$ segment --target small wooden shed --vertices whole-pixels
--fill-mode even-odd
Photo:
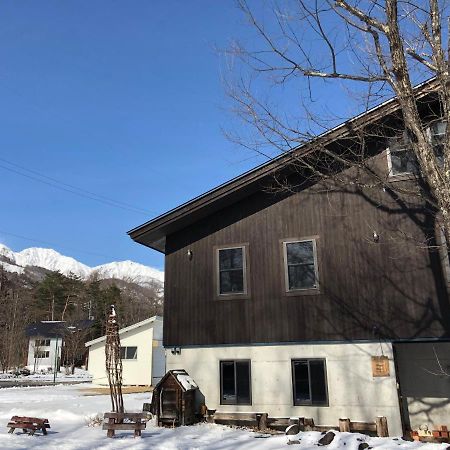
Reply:
[[[188,425],[196,422],[196,411],[195,398],[198,387],[194,381],[184,369],[172,370],[167,372],[153,390],[152,405],[151,412],[155,414],[158,425]]]

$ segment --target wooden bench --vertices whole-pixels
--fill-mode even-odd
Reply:
[[[146,412],[122,413],[110,412],[104,413],[104,422],[102,428],[103,430],[107,430],[107,437],[114,437],[116,430],[133,430],[135,437],[141,436],[141,432],[146,428],[146,424],[145,420],[144,420],[147,416]]]
[[[36,431],[42,431],[43,435],[47,435],[47,428],[50,428],[50,423],[49,425],[48,419],[20,416],[13,416],[10,421],[6,426],[10,428],[8,433],[14,433],[15,429],[22,429],[24,433],[29,432],[30,435],[34,435]]]

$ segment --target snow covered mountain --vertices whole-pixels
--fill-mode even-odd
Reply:
[[[65,256],[52,249],[38,248],[29,248],[16,253],[4,245],[0,243],[0,263],[6,271],[10,272],[23,273],[25,267],[39,267],[53,271],[58,271],[65,275],[72,273],[86,279],[95,273],[99,279],[118,279],[138,284],[144,286],[158,282],[163,283],[164,279],[164,273],[156,269],[131,261],[126,261],[112,262],[94,267],[90,267],[82,263],[71,257]]]

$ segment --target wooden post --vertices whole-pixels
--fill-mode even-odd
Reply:
[[[300,431],[304,431],[305,429],[305,418],[303,417],[299,417],[299,427]]]
[[[113,429],[108,429],[107,432],[107,437],[112,438],[113,438],[115,434],[115,430]],[[116,421],[112,418],[109,418],[108,421],[108,425],[110,424],[114,424],[115,422]]]
[[[304,421],[304,431],[314,431],[314,426],[315,426],[313,418],[305,418]]]
[[[382,437],[388,437],[389,435],[387,422],[387,418],[383,416],[380,416],[375,418],[377,436]]]
[[[140,428],[137,427],[134,431],[134,437],[139,437],[141,436],[141,432]],[[139,418],[136,419],[136,423],[139,427],[141,423],[141,419]]]
[[[258,429],[262,431],[266,431],[267,429],[267,422],[268,414],[266,413],[262,413],[258,424]]]
[[[340,418],[339,421],[339,431],[342,432],[350,432],[350,419],[346,418]]]

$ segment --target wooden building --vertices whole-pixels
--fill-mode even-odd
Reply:
[[[151,412],[156,415],[156,420],[159,425],[189,425],[196,422],[196,392],[199,388],[194,381],[185,370],[179,369],[177,370],[169,370],[156,386],[153,391]]]
[[[135,241],[165,254],[164,346],[167,350],[167,369],[183,367],[195,378],[209,408],[225,412],[253,411],[266,412],[273,416],[294,416],[313,417],[316,423],[331,424],[341,417],[370,422],[376,416],[387,416],[391,434],[400,434],[410,426],[448,424],[450,378],[430,375],[450,363],[450,307],[448,290],[450,279],[448,255],[435,216],[416,192],[418,173],[405,143],[399,145],[402,133],[397,103],[394,99],[324,134],[317,139],[248,172],[130,231],[130,235]],[[337,169],[338,177],[317,180],[295,167],[295,155],[313,155],[317,148],[332,148],[338,152],[360,144],[354,136],[362,129],[367,131],[365,164],[369,164],[379,182],[354,183],[361,176],[359,168]],[[445,124],[432,120],[429,111],[436,107],[433,83],[425,83],[415,91],[431,139],[436,139]],[[381,356],[388,356],[388,366],[380,373],[373,369],[373,359]],[[297,188],[288,190],[273,190],[280,179]]]

